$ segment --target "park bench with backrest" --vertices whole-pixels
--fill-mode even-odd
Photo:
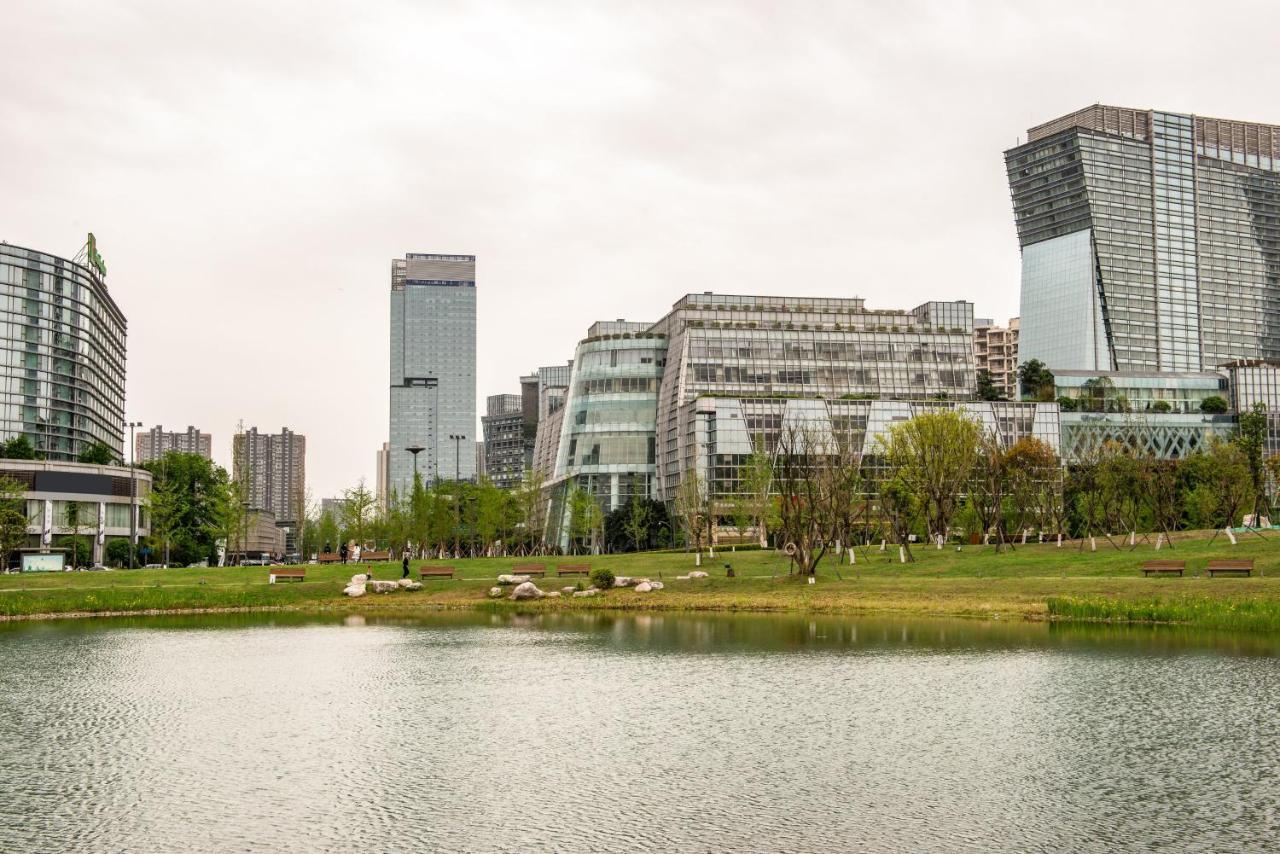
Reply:
[[[441,566],[423,565],[419,570],[420,579],[424,579],[434,577],[447,577],[452,579],[454,576],[454,566]]]
[[[341,554],[337,552],[322,552],[317,555],[317,561],[319,564],[334,563],[341,563]]]
[[[1186,562],[1179,560],[1153,560],[1142,563],[1142,571],[1144,576],[1157,575],[1170,575],[1175,574],[1179,576],[1183,576],[1186,566]]]
[[[1209,561],[1207,568],[1208,574],[1213,577],[1219,574],[1251,576],[1254,565],[1254,559],[1222,559]]]
[[[269,583],[273,584],[280,580],[292,580],[301,581],[305,580],[305,569],[301,568],[279,568],[272,570],[269,574]]]
[[[562,576],[573,575],[589,575],[590,571],[590,564],[561,564],[556,567],[558,575]]]
[[[370,550],[361,552],[361,562],[390,562],[392,558],[391,551],[375,551]]]
[[[516,575],[535,576],[545,576],[546,572],[546,568],[545,564],[525,564],[515,566],[511,572]]]

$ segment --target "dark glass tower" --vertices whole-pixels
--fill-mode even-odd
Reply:
[[[1238,358],[1280,358],[1280,127],[1171,113],[1096,105],[1030,129],[1027,143],[1004,153],[1022,254],[1020,358],[1041,360],[1053,368],[1136,371],[1201,371]]]

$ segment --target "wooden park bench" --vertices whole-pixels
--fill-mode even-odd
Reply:
[[[434,577],[447,577],[451,579],[454,577],[454,566],[444,566],[422,565],[419,570],[420,579],[424,579]]]
[[[545,564],[525,564],[513,567],[512,574],[530,576],[545,576],[546,572],[546,568]]]
[[[1207,571],[1211,578],[1219,574],[1251,576],[1254,565],[1254,559],[1222,559],[1208,561]]]
[[[269,583],[273,584],[280,580],[285,580],[287,579],[301,581],[305,580],[305,569],[301,568],[275,568],[269,574]]]
[[[337,552],[322,552],[317,555],[317,561],[320,564],[335,563],[341,563],[341,554]]]
[[[589,575],[590,571],[590,564],[561,564],[556,566],[557,575],[561,576],[574,575]]]
[[[372,562],[389,562],[393,559],[390,551],[373,551],[369,550],[361,552],[361,562],[371,563]]]
[[[1179,560],[1153,560],[1142,563],[1142,571],[1144,576],[1170,574],[1176,574],[1181,577],[1184,573],[1186,566],[1186,562]]]

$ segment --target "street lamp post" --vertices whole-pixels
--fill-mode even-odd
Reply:
[[[134,569],[136,565],[137,531],[138,512],[137,501],[136,466],[135,437],[135,428],[142,426],[142,422],[129,422],[130,434],[131,503],[130,508],[131,519],[130,554],[130,569]]]
[[[455,442],[455,482],[460,480],[460,445],[461,441],[465,440],[466,436],[462,434],[450,434],[449,438]]]
[[[413,455],[413,463],[414,483],[417,484],[418,472],[418,454],[426,448],[416,445],[407,447],[404,449]]]

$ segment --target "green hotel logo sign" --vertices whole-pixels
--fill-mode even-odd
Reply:
[[[104,260],[98,251],[94,234],[90,231],[87,238],[87,254],[89,263],[95,268],[101,277],[105,277],[106,273],[106,268]]]

